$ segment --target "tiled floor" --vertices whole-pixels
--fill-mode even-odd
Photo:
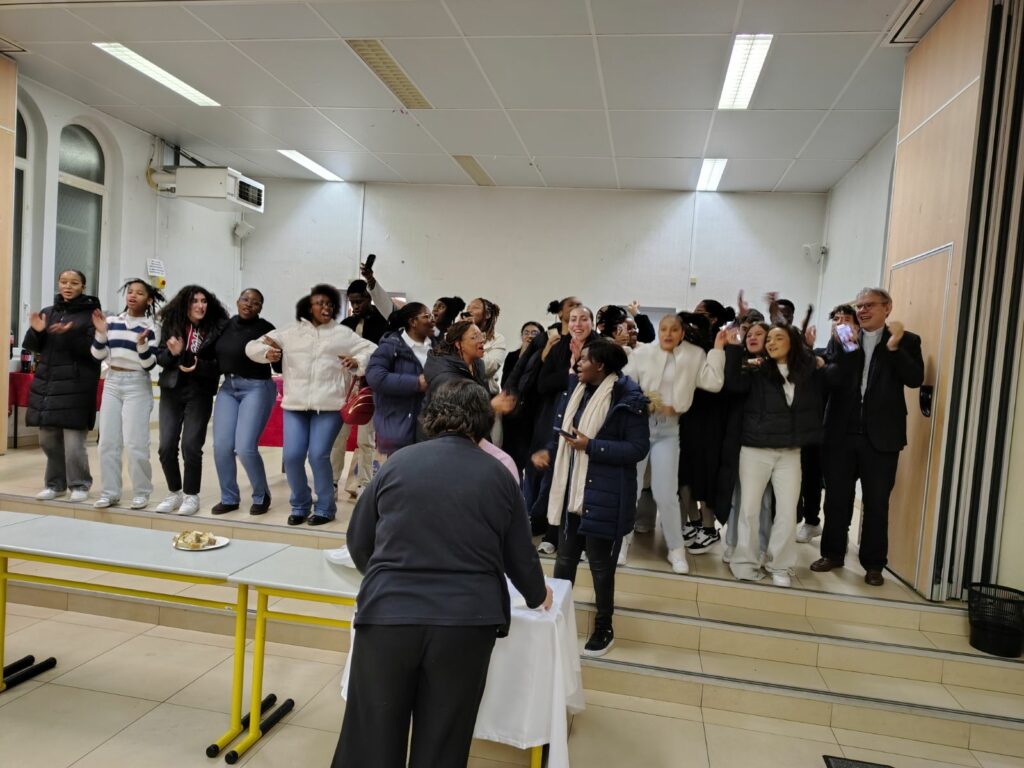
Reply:
[[[215,764],[203,755],[204,747],[226,726],[230,639],[217,635],[11,604],[8,631],[10,658],[27,649],[57,654],[60,666],[46,677],[0,694],[0,752],[2,764],[24,768],[133,768],[139,764],[152,768],[208,767]],[[638,698],[589,690],[587,710],[571,719],[570,754],[573,765],[718,768],[822,768],[822,755],[844,755],[906,768],[969,766],[973,768],[1024,768],[1024,760],[970,750],[793,721]],[[345,707],[338,690],[345,654],[274,644],[268,646],[266,688],[295,698],[296,710],[239,762],[254,768],[285,768],[328,765]],[[508,768],[525,763],[526,753],[480,744],[469,764],[470,768]],[[710,655],[701,653],[695,663],[709,663]]]

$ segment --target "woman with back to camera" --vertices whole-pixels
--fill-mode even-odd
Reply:
[[[106,508],[119,503],[122,489],[122,451],[126,451],[128,472],[132,485],[131,509],[144,509],[148,504],[153,489],[150,453],[150,420],[153,403],[152,383],[150,373],[156,365],[159,328],[155,319],[157,303],[164,300],[162,292],[142,279],[130,279],[122,285],[121,292],[125,297],[125,308],[120,314],[103,317],[101,313],[93,313],[94,337],[91,354],[99,361],[107,360],[108,366],[100,412],[99,452],[101,465],[101,494],[94,504],[94,508]]]
[[[344,404],[348,369],[362,374],[376,345],[356,335],[351,329],[336,323],[341,303],[340,291],[332,285],[318,284],[296,303],[296,324],[287,328],[274,330],[246,344],[246,355],[257,363],[283,363],[284,393],[282,401],[284,436],[283,460],[290,491],[291,512],[287,520],[289,525],[322,525],[334,519],[337,511],[330,454],[342,424],[340,409]],[[305,467],[307,459],[312,470],[316,499],[314,504]]]
[[[668,561],[676,574],[685,574],[689,571],[683,534],[678,491],[678,479],[680,414],[687,413],[694,401],[697,388],[712,392],[719,391],[723,385],[725,336],[719,333],[714,348],[706,353],[696,345],[684,340],[682,323],[678,315],[666,315],[659,322],[659,343],[639,347],[631,356],[625,373],[636,380],[651,402],[650,427],[650,452],[637,469],[641,479],[649,462],[651,469],[651,489],[661,520],[662,531],[668,550]],[[623,550],[628,546],[628,540],[623,543]]]
[[[195,514],[199,508],[203,449],[220,373],[215,354],[215,342],[228,318],[227,312],[215,295],[199,285],[186,285],[160,310],[162,337],[156,360],[160,366],[159,457],[170,494],[155,508],[158,513]],[[184,479],[178,463],[179,441],[184,465]]]
[[[220,500],[210,511],[216,515],[234,511],[239,508],[241,500],[237,479],[236,457],[242,464],[250,483],[252,496],[251,515],[263,515],[269,509],[271,498],[264,463],[258,449],[258,441],[269,419],[277,394],[276,384],[272,381],[272,365],[253,362],[246,354],[246,344],[274,330],[276,326],[259,316],[265,301],[262,292],[254,288],[246,288],[236,302],[237,314],[230,319],[215,344],[215,352],[224,380],[217,395],[213,416],[214,453],[220,488]]]
[[[95,425],[97,392],[100,366],[90,351],[95,331],[93,323],[94,314],[102,318],[99,299],[84,293],[87,281],[81,270],[69,269],[59,273],[55,299],[52,305],[29,315],[29,326],[21,346],[39,355],[31,386],[25,424],[39,428],[39,441],[46,458],[43,490],[35,495],[38,500],[52,500],[70,491],[69,502],[86,502],[92,482],[85,442],[88,432]]]
[[[560,531],[554,576],[574,583],[581,555],[585,550],[593,581],[597,611],[594,630],[582,653],[589,656],[603,656],[613,646],[614,577],[621,539],[633,529],[637,495],[637,463],[645,457],[650,447],[646,399],[638,384],[622,372],[629,359],[621,346],[605,338],[587,341],[578,360],[578,372],[556,407],[553,435],[547,447],[533,455],[533,463],[538,469],[553,468],[547,520]]]
[[[507,635],[512,615],[505,574],[531,607],[550,608],[552,599],[531,541],[522,497],[513,476],[497,461],[476,446],[490,433],[492,417],[486,389],[463,377],[437,387],[421,418],[430,440],[399,451],[381,469],[356,503],[346,538],[355,566],[364,574],[358,595],[347,706],[332,767],[367,766],[382,768],[465,768],[495,639]]]
[[[738,332],[730,332],[726,371],[727,390],[744,395],[739,474],[740,497],[737,545],[729,564],[734,576],[744,581],[763,578],[759,533],[763,494],[770,481],[775,496],[776,512],[769,536],[765,568],[771,575],[774,586],[787,587],[791,586],[791,571],[796,561],[796,512],[801,483],[800,450],[802,446],[820,443],[822,438],[820,368],[825,363],[810,353],[804,345],[799,331],[791,326],[776,324],[769,331],[766,344],[767,358],[758,366],[744,366]]]

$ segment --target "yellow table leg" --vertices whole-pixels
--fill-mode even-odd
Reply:
[[[6,610],[7,606],[6,600],[8,569],[8,560],[6,556],[0,555],[0,669],[2,669],[4,662]],[[2,674],[0,674],[0,692],[2,692],[6,687],[3,681]]]
[[[215,757],[237,737],[242,731],[242,714],[245,658],[245,639],[248,604],[248,585],[240,584],[237,589],[236,618],[234,642],[234,662],[231,697],[231,718],[229,727],[222,737],[207,749],[207,757]]]
[[[542,768],[543,752],[543,746],[536,746],[531,749],[531,759],[530,764],[531,768]]]
[[[229,754],[229,763],[233,763],[258,741],[262,735],[260,728],[261,719],[262,690],[266,634],[266,627],[268,604],[268,595],[257,589],[257,610],[255,628],[253,668],[251,686],[251,701],[249,730],[247,735]]]

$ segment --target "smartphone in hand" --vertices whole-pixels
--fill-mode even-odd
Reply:
[[[371,253],[367,257],[364,263],[366,270],[372,270],[376,259],[376,255]]]
[[[563,437],[570,439],[574,439],[577,437],[574,433],[567,431],[560,427],[554,427],[553,430],[554,432]]]
[[[849,326],[844,324],[836,325],[836,332],[839,339],[842,344],[843,348],[846,352],[851,352],[857,349],[858,344],[854,336],[853,329]]]

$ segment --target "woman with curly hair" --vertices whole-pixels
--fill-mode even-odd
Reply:
[[[334,519],[337,510],[330,457],[332,447],[342,427],[340,410],[344,403],[351,371],[363,374],[376,345],[360,337],[349,328],[335,323],[342,302],[339,289],[327,284],[318,284],[296,304],[296,324],[284,329],[277,329],[247,343],[245,350],[249,358],[258,363],[275,363],[283,360],[284,394],[281,405],[284,415],[284,466],[290,489],[291,512],[287,521],[289,525],[321,525]],[[314,506],[305,466],[307,458],[312,469],[316,501]]]
[[[122,489],[122,453],[126,453],[128,473],[132,484],[131,509],[144,509],[148,504],[153,488],[150,455],[150,418],[153,402],[152,385],[150,373],[157,363],[156,353],[159,330],[155,317],[158,304],[164,301],[163,292],[142,279],[134,278],[125,282],[120,289],[125,298],[125,309],[119,314],[105,317],[100,313],[93,313],[94,337],[91,354],[97,361],[106,361],[108,366],[100,411],[99,453],[100,457],[102,490],[93,507],[106,508],[119,503]]]
[[[484,298],[474,298],[466,308],[466,313],[484,335],[484,373],[489,391],[494,396],[500,389],[498,376],[507,351],[506,338],[495,330],[500,311],[500,306]]]
[[[198,285],[187,285],[180,290],[161,311],[159,316],[163,335],[157,354],[157,361],[160,366],[159,457],[170,494],[155,508],[160,513],[195,514],[198,510],[202,471],[202,453],[220,373],[215,354],[215,343],[228,318],[226,309],[212,292]],[[178,462],[179,442],[184,463],[184,482]]]

